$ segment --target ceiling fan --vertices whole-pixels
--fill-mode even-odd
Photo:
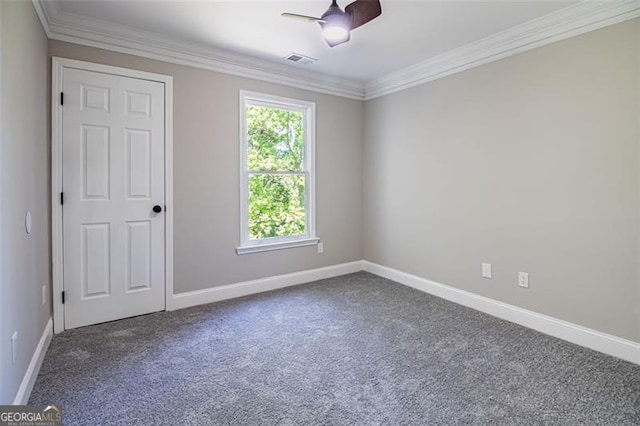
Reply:
[[[344,11],[339,7],[336,0],[332,0],[332,2],[328,9],[324,12],[320,18],[290,13],[282,13],[283,17],[290,18],[309,23],[319,23],[322,28],[322,34],[329,46],[333,47],[346,42],[350,40],[350,31],[359,27],[369,22],[379,16],[382,12],[381,5],[379,0],[357,0],[346,6]]]

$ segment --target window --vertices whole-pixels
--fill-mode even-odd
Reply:
[[[240,91],[240,101],[241,147],[240,151],[241,189],[241,244],[236,251],[241,254],[316,244],[318,240],[315,235],[315,182],[314,165],[315,103],[307,102],[250,92]]]

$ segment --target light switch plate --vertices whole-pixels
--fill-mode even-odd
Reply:
[[[18,333],[19,332],[15,331],[12,336],[11,339],[11,344],[12,360],[12,364],[15,364],[17,356],[17,349]]]
[[[482,277],[490,279],[492,278],[492,265],[488,263],[482,263]]]
[[[25,230],[27,234],[31,234],[32,230],[32,217],[30,211],[27,211],[25,215]]]

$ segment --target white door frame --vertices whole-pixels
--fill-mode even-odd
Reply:
[[[64,332],[64,307],[62,302],[63,280],[63,236],[62,207],[60,197],[62,190],[62,107],[60,103],[60,94],[63,89],[63,74],[65,68],[71,68],[141,79],[163,83],[165,88],[165,240],[165,310],[169,308],[173,295],[173,78],[169,76],[56,57],[52,57],[51,127],[52,151],[51,155],[52,191],[52,245],[53,317],[54,333]]]

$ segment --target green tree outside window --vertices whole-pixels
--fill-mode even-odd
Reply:
[[[305,118],[303,112],[247,104],[246,111],[247,137],[247,161],[249,194],[248,207],[248,224],[249,238],[253,240],[280,237],[285,237],[305,234],[306,214],[306,195],[307,176],[304,165],[304,126]]]

